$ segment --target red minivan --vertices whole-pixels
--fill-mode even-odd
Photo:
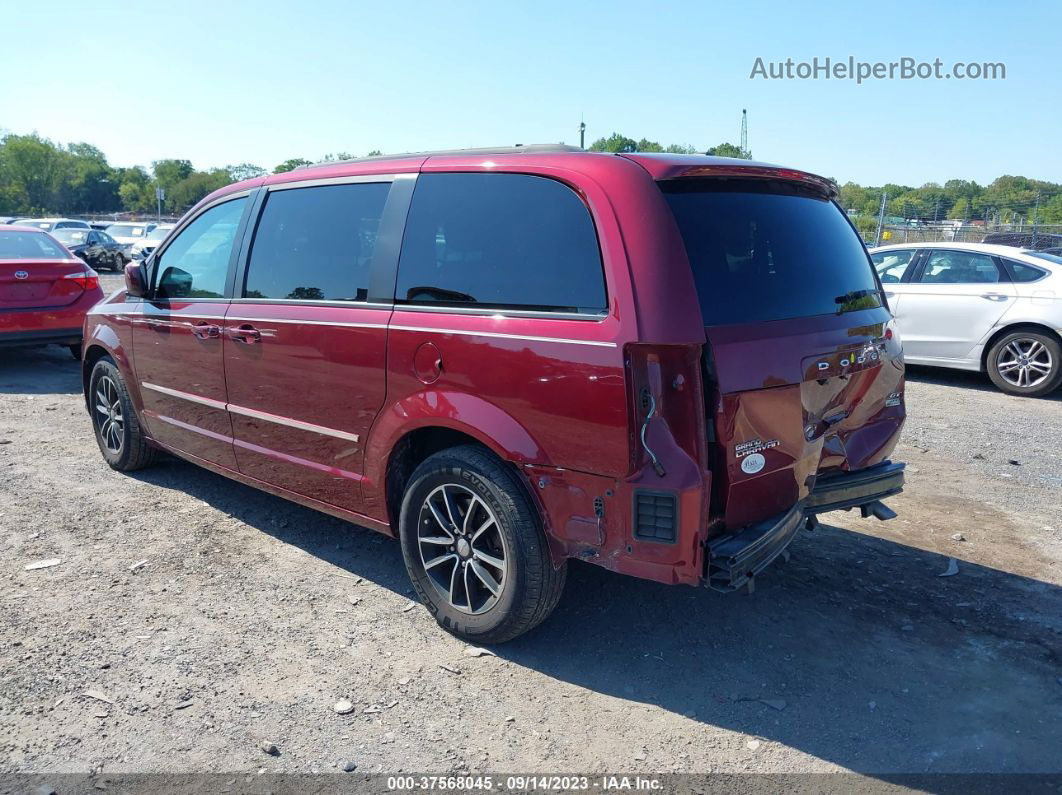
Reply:
[[[127,289],[95,308],[86,320],[83,371],[87,405],[103,456],[118,471],[142,468],[162,449],[226,476],[400,539],[406,566],[420,598],[446,630],[477,642],[504,642],[540,623],[558,603],[569,557],[639,577],[728,591],[752,587],[756,576],[822,511],[854,508],[882,520],[894,515],[880,500],[903,489],[903,465],[888,460],[904,420],[904,365],[885,297],[860,238],[836,203],[833,183],[801,171],[733,159],[680,155],[591,153],[564,146],[413,154],[330,163],[230,185],[199,203],[144,263],[126,266]]]
[[[86,313],[89,308],[104,298],[96,272],[47,233],[34,227],[0,224],[0,347],[26,346],[52,344],[67,346],[77,358],[81,359],[81,340]]]

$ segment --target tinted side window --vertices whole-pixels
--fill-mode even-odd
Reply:
[[[193,298],[217,298],[224,297],[229,262],[237,229],[246,201],[246,196],[207,209],[182,230],[162,254],[155,267],[159,277],[156,296],[162,299]]]
[[[399,303],[568,311],[604,312],[607,304],[600,252],[592,219],[581,199],[567,186],[548,178],[511,174],[428,174],[419,176],[407,222],[400,260],[396,298]]]
[[[999,271],[992,257],[988,255],[957,250],[937,250],[932,252],[922,272],[920,279],[922,283],[950,284],[997,283],[1001,280]]]
[[[1038,280],[1044,276],[1045,272],[1036,267],[1015,261],[1009,260],[1004,260],[1005,265],[1010,274],[1012,280],[1016,282],[1030,282]]]
[[[268,195],[251,250],[243,296],[249,298],[304,300],[366,301],[371,262],[381,217],[390,186],[386,183],[359,183],[277,190]]]

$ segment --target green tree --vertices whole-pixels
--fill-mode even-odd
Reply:
[[[231,176],[228,170],[223,168],[216,168],[206,172],[199,171],[194,172],[167,191],[166,205],[172,212],[183,212],[212,192],[232,182]]]
[[[266,170],[256,165],[248,163],[243,163],[235,165],[229,165],[226,169],[230,176],[230,181],[235,182],[251,179],[263,176],[267,174]]]
[[[969,200],[964,196],[960,196],[957,201],[953,204],[947,215],[947,219],[962,220],[966,220],[970,217],[971,206]]]
[[[289,172],[301,166],[312,165],[311,161],[301,158],[293,158],[283,162],[275,167],[273,173],[275,174]]]
[[[147,213],[156,211],[156,204],[154,190],[154,184],[144,168],[137,166],[132,168],[120,169],[117,175],[119,186],[118,190],[122,207],[129,211],[137,213]]]
[[[740,148],[741,147],[725,142],[707,150],[706,155],[736,158],[751,160],[752,156],[751,152]]]
[[[19,213],[40,214],[59,209],[62,202],[61,189],[66,183],[66,155],[50,141],[35,134],[25,136],[9,135],[2,139],[2,151],[0,155],[0,185],[5,186],[5,195],[18,204],[12,210]]]
[[[599,138],[590,145],[589,150],[597,152],[606,152],[615,153],[619,152],[628,153],[638,151],[638,142],[633,139],[624,136],[614,132],[607,138]]]
[[[120,208],[119,186],[117,171],[109,166],[103,153],[96,147],[83,143],[67,145],[67,183],[63,192],[62,211],[77,213],[98,212],[109,212]]]
[[[380,149],[375,149],[368,152],[367,157],[375,157],[383,155]]]

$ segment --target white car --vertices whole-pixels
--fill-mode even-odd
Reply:
[[[158,224],[143,238],[132,245],[129,252],[130,257],[135,260],[140,260],[146,258],[154,250],[176,225],[171,223]]]
[[[104,231],[129,251],[133,245],[144,239],[157,225],[153,222],[136,223],[132,222],[116,222],[106,227]]]
[[[1062,257],[1000,245],[965,243],[914,243],[873,248],[870,253],[902,336],[906,362],[986,372],[997,387],[1010,394],[1036,397],[1047,394],[1062,384]]]
[[[64,218],[21,218],[12,222],[13,224],[21,226],[30,226],[48,232],[58,229],[68,228],[91,229],[90,224],[86,221]]]

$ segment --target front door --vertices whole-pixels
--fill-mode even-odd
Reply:
[[[907,283],[884,285],[886,290],[894,291],[901,297],[894,312],[903,340],[905,355],[911,359],[964,359],[1007,310],[1016,298],[1015,288],[993,257],[984,253],[944,248],[931,250],[913,280]]]
[[[271,188],[265,200],[243,272],[239,275],[225,327],[225,365],[229,410],[240,472],[262,481],[351,511],[361,508],[362,457],[367,431],[384,401],[387,328],[391,307],[367,302],[371,264],[390,181],[351,183]]]
[[[228,301],[225,297],[230,265],[234,264],[237,234],[248,200],[246,195],[209,207],[183,228],[156,257],[152,269],[154,288],[151,298],[144,301],[143,315],[134,323],[133,342],[136,375],[143,400],[144,416],[151,436],[159,442],[216,465],[237,469],[232,444],[232,429],[227,412],[222,352],[224,344],[223,331]]]

